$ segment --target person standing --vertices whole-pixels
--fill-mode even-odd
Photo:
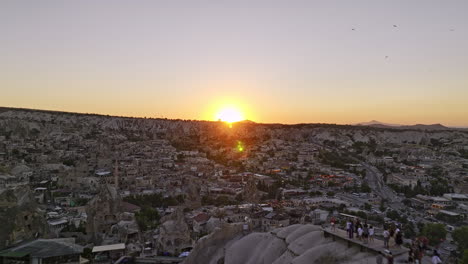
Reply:
[[[374,235],[375,231],[373,226],[371,225],[369,229],[369,242],[373,242],[374,240]]]
[[[368,243],[369,241],[369,228],[367,223],[365,223],[363,227],[363,237],[364,243]]]
[[[353,239],[354,229],[354,225],[352,221],[351,220],[350,227],[350,231],[349,238],[352,239]]]
[[[350,223],[349,218],[346,223],[346,229],[348,237],[351,238],[350,231],[351,225],[351,221]]]
[[[394,239],[395,233],[395,227],[392,225],[389,230],[389,235],[390,233],[389,240],[389,247],[390,245],[390,241],[393,237],[393,244],[397,244],[395,242],[395,237]]]
[[[357,230],[357,236],[359,240],[363,240],[363,230],[361,226],[359,226]]]
[[[389,247],[389,241],[390,235],[389,231],[385,228],[384,232],[383,233],[384,243],[384,247],[388,249]]]
[[[414,246],[410,246],[408,254],[408,263],[414,263],[414,259],[413,254],[414,254],[413,247]]]
[[[396,233],[395,236],[395,244],[399,247],[401,247],[402,243],[403,245],[403,241],[402,232],[400,231]]]
[[[330,221],[331,227],[332,232],[335,232],[336,231],[336,227],[335,225],[336,219],[332,216]]]
[[[415,261],[417,264],[422,264],[422,259],[424,255],[424,253],[423,255],[424,249],[418,245],[416,248],[415,253],[414,251]]]

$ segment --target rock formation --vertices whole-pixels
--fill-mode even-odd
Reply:
[[[184,248],[192,247],[192,240],[190,236],[190,230],[185,220],[184,215],[181,209],[176,209],[171,215],[165,216],[161,219],[161,225],[159,231],[159,236],[157,242],[157,248],[159,252],[167,252],[171,254],[177,254],[181,253]]]
[[[255,180],[251,177],[250,177],[247,182],[246,186],[244,188],[243,197],[246,202],[253,203],[258,203],[260,200],[261,196],[261,192],[257,189]]]
[[[345,263],[375,263],[375,253],[361,252],[358,247],[348,247],[344,242],[334,241],[330,238],[325,238],[322,230],[320,226],[310,225],[292,225],[287,227],[276,229],[271,232],[265,233],[252,233],[243,237],[240,230],[234,225],[220,229],[198,241],[189,257],[184,262],[184,264],[204,263],[213,264],[223,263],[228,264],[278,264]]]
[[[200,198],[201,185],[200,181],[198,179],[192,178],[194,179],[189,179],[185,181],[184,182],[185,197],[184,202],[185,200],[185,206],[189,208],[194,209],[201,207],[201,196]]]
[[[120,214],[122,213],[121,202],[121,198],[116,190],[113,186],[105,185],[100,188],[99,193],[86,205],[87,223],[86,229],[88,234],[91,235],[91,239],[95,242],[101,242],[105,236],[111,234],[111,227],[115,224],[117,224],[120,219]]]
[[[0,222],[2,223],[0,226],[0,248],[22,241],[45,236],[48,232],[47,223],[39,209],[29,188],[25,186],[21,186],[13,189],[6,189],[0,190]]]
[[[225,249],[242,237],[242,228],[243,224],[229,224],[225,223],[222,227],[214,229],[215,231],[206,236],[205,236],[198,240],[190,254],[187,258],[183,263],[186,264],[195,264],[199,263],[214,264],[223,263],[225,253]]]

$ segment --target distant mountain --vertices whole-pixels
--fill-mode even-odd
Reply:
[[[376,120],[372,120],[368,122],[362,122],[355,125],[368,126],[390,126],[394,127],[394,126],[398,127],[403,125],[397,124],[384,123]]]
[[[415,124],[417,125],[401,126],[403,128],[417,129],[430,130],[445,130],[454,129],[441,125],[443,124],[432,124],[428,125],[422,124]]]
[[[362,122],[355,125],[362,126],[367,126],[384,128],[405,129],[410,129],[429,130],[443,130],[460,129],[458,128],[447,127],[441,124],[421,124],[409,125],[393,124],[380,122],[380,121],[373,120],[368,122]]]
[[[247,120],[244,120],[236,122],[237,123],[252,124],[256,124],[256,122],[246,119]]]

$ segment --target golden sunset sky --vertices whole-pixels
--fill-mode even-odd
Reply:
[[[468,1],[397,0],[393,1],[366,0],[346,1],[274,1],[252,0],[226,1],[222,0],[150,1],[89,0],[73,1],[35,1],[7,0],[0,3],[0,106],[6,106],[128,116],[215,120],[221,108],[232,107],[238,109],[247,120],[270,123],[354,123],[372,120],[401,124],[440,123],[450,126],[468,126]]]

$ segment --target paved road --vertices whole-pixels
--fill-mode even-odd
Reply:
[[[367,163],[362,163],[363,166],[366,170],[366,175],[365,179],[366,181],[374,192],[379,196],[384,199],[385,199],[390,203],[395,202],[399,202],[397,199],[395,192],[383,182],[383,175],[378,169],[371,165]]]

